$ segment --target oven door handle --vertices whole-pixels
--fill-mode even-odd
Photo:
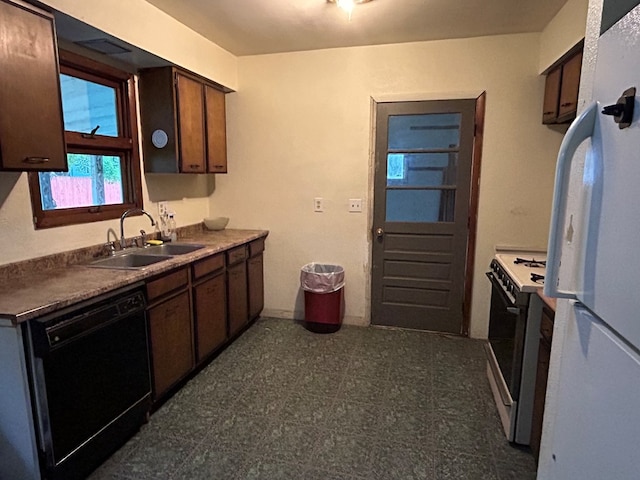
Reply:
[[[506,306],[507,311],[510,313],[519,314],[520,312],[519,308],[515,304],[507,295],[502,286],[500,282],[496,279],[495,275],[491,272],[486,272],[485,274],[489,279],[492,283],[493,287],[497,289],[502,299]]]

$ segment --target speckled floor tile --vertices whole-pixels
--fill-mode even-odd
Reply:
[[[221,421],[228,415],[226,410],[214,407],[207,404],[199,405],[190,403],[174,402],[169,402],[152,416],[147,426],[143,427],[151,431],[164,435],[188,439],[191,441],[200,442],[214,427],[214,425]]]
[[[430,378],[422,379],[412,379],[409,381],[403,377],[400,379],[396,378],[389,381],[385,394],[384,402],[387,407],[399,409],[419,409],[423,411],[430,411],[433,407],[435,393],[432,387]]]
[[[294,480],[307,479],[304,465],[298,464],[291,464],[279,462],[269,457],[259,457],[251,460],[238,474],[234,480]]]
[[[319,430],[305,425],[274,421],[270,425],[266,430],[261,440],[259,448],[261,453],[265,456],[274,460],[289,463],[293,463],[304,464],[315,454],[314,445],[319,434]]]
[[[442,415],[456,417],[482,419],[492,416],[495,405],[491,403],[490,399],[482,395],[475,389],[466,390],[433,389],[433,408],[437,415]]]
[[[536,474],[535,464],[532,469],[525,469],[521,466],[508,463],[497,462],[497,469],[498,475],[500,480],[536,480],[537,472]]]
[[[196,447],[196,443],[173,437],[156,435],[146,437],[129,456],[119,463],[118,467],[113,473],[137,480],[152,480],[170,479],[173,473],[181,466]]]
[[[398,479],[409,480],[432,480],[434,477],[434,459],[433,450],[423,445],[419,441],[412,444],[404,444],[392,442],[377,443],[373,448],[373,457],[371,478],[375,480],[394,480]]]
[[[174,480],[200,480],[223,479],[230,479],[234,478],[243,464],[246,457],[245,453],[241,451],[232,451],[201,445],[192,453],[188,459],[171,478]]]
[[[435,437],[435,443],[436,449],[443,451],[456,452],[464,452],[472,455],[485,457],[491,459],[491,451],[485,427],[477,420],[469,418],[443,417],[436,417],[433,423],[433,429]]]
[[[321,434],[314,448],[314,454],[311,458],[309,464],[310,468],[343,473],[347,475],[358,475],[370,478],[371,466],[373,458],[373,453],[371,447],[372,439],[364,436],[350,435],[328,431]]]
[[[324,426],[334,417],[335,413],[333,406],[335,398],[303,394],[295,389],[289,396],[287,400],[284,404],[280,413],[281,418],[295,423],[318,426]]]
[[[435,469],[436,473],[435,478],[438,480],[455,480],[462,479],[485,480],[499,480],[495,467],[492,462],[487,462],[486,457],[478,457],[457,452],[447,451],[438,451],[436,454]]]
[[[378,434],[380,427],[381,410],[379,406],[371,403],[364,403],[348,399],[338,399],[333,405],[332,410],[325,423],[325,427],[335,432],[372,436]]]
[[[329,397],[335,396],[342,380],[342,374],[334,369],[324,369],[311,369],[301,374],[297,387],[300,392],[305,394]]]
[[[338,332],[326,336],[308,332],[301,324],[289,320],[259,319],[150,418],[150,423],[92,474],[89,480],[203,479],[240,480],[247,479],[290,480],[467,479],[534,480],[535,464],[529,450],[516,448],[505,439],[486,378],[483,341],[395,329],[344,327]]]
[[[430,446],[434,445],[434,435],[432,414],[431,410],[418,408],[401,408],[387,407],[382,410],[382,414],[380,418],[380,434],[384,440],[391,442],[397,442],[411,444],[420,444]]]
[[[202,442],[208,445],[216,445],[221,448],[244,450],[256,448],[269,425],[269,419],[266,417],[257,416],[246,414],[233,414],[219,423]]]
[[[338,397],[345,400],[362,402],[381,405],[383,404],[384,398],[389,385],[386,379],[372,376],[366,377],[356,376],[350,373],[345,376],[338,392]]]

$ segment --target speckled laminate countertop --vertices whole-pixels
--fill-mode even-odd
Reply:
[[[48,269],[38,273],[30,273],[0,280],[0,319],[8,319],[15,325],[76,303],[146,279],[158,274],[195,261],[215,253],[229,249],[268,235],[268,230],[239,230],[231,229],[217,232],[205,231],[178,238],[178,243],[194,243],[207,245],[204,248],[160,262],[138,270],[121,270],[89,267],[83,264],[76,264],[61,268]]]

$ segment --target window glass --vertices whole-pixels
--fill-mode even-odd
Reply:
[[[446,153],[393,154],[388,154],[387,163],[387,186],[399,186],[428,187],[448,185],[455,185],[456,181],[456,176],[458,152],[448,152]]]
[[[393,150],[432,149],[447,149],[459,147],[459,139],[461,115],[457,113],[449,113],[445,114],[403,115],[390,116],[388,122],[388,149]]]
[[[90,133],[97,127],[96,134],[117,137],[119,133],[118,128],[118,117],[116,105],[116,90],[111,87],[68,75],[62,74],[60,76],[65,130],[83,133]]]
[[[438,189],[432,190],[417,189],[413,190],[387,190],[386,203],[386,222],[450,222],[454,221],[455,200],[455,191]]]
[[[82,154],[68,153],[69,172],[51,172],[39,173],[42,206],[44,210],[115,204],[123,203],[124,199],[122,172],[122,159],[118,156]]]
[[[34,218],[36,228],[45,228],[119,218],[126,209],[142,207],[142,191],[136,129],[137,124],[134,88],[134,78],[131,74],[69,52],[60,51],[60,76],[68,167],[66,172],[29,173],[29,180]]]

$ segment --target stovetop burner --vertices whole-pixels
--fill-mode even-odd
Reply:
[[[525,259],[518,257],[514,260],[514,264],[522,264],[527,267],[532,268],[545,268],[546,266],[546,261],[544,260],[537,260],[533,258],[529,259]]]
[[[540,284],[544,284],[545,276],[543,275],[538,274],[534,273],[531,273],[531,280],[536,283]]]

